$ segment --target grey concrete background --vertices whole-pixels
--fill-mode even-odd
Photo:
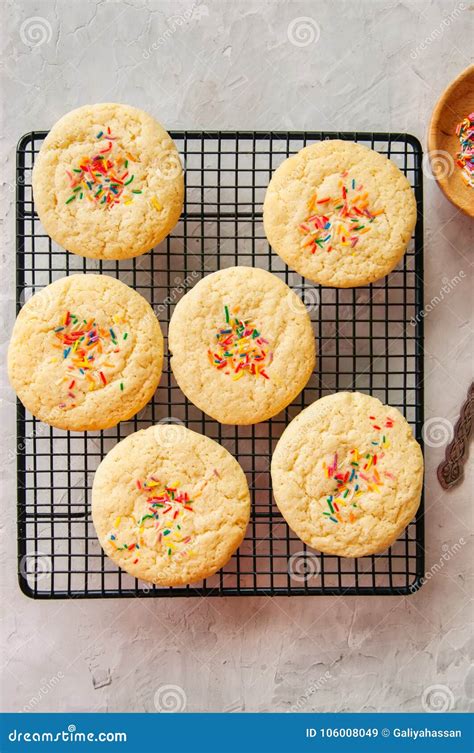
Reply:
[[[470,601],[472,570],[468,544],[473,476],[449,495],[442,492],[434,475],[471,377],[471,284],[472,222],[444,200],[426,168],[425,184],[426,348],[427,483],[426,526],[427,584],[413,597],[363,598],[276,598],[62,602],[32,602],[19,593],[15,573],[15,464],[3,461],[1,533],[3,709],[47,711],[156,711],[164,702],[191,711],[284,711],[290,709],[329,711],[466,710],[472,706]],[[14,316],[14,151],[19,136],[28,130],[49,128],[65,111],[90,101],[123,101],[151,111],[169,128],[399,130],[415,134],[424,143],[431,110],[444,87],[468,64],[473,30],[473,5],[453,0],[379,0],[295,2],[246,1],[162,2],[158,0],[21,0],[1,0],[2,92],[1,163],[2,170],[1,343],[3,363]],[[13,395],[2,375],[2,452],[7,459],[15,452]],[[449,285],[463,271],[461,283]]]

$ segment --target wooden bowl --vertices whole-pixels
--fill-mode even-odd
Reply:
[[[469,216],[474,217],[474,188],[469,187],[464,181],[461,174],[462,170],[456,164],[456,155],[460,147],[456,127],[466,116],[474,111],[474,64],[460,74],[446,89],[436,104],[430,123],[428,135],[428,147],[432,173],[445,195],[452,203]]]

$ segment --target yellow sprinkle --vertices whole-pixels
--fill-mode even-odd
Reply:
[[[115,521],[114,523],[114,527],[117,528],[119,527],[121,519],[121,516],[118,516]]]
[[[124,205],[127,205],[132,203],[132,199],[127,199],[129,200],[124,201]]]
[[[142,526],[144,525],[140,526],[139,531],[140,534],[143,534],[144,530],[144,526]]]
[[[244,373],[245,372],[241,371],[240,372],[234,375],[233,374],[232,380],[235,381],[239,380],[240,379],[244,376]]]
[[[359,231],[360,234],[364,234],[368,232],[369,232],[370,228],[368,227],[365,228]]]
[[[162,206],[155,195],[153,195],[151,199],[151,203],[154,208],[158,210],[156,211],[160,211],[164,208]]]
[[[50,363],[55,363],[59,360],[56,358],[52,358],[50,361]]]

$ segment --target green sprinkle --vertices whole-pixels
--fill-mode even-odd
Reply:
[[[143,516],[142,517],[138,522],[137,524],[140,525],[142,524],[144,520],[149,519],[153,519],[154,517],[153,515],[147,514]]]
[[[82,199],[83,199],[83,192],[81,192],[79,198]]]
[[[171,548],[169,548],[168,551],[168,555],[171,556],[172,552]]]
[[[64,203],[67,204],[68,204],[73,201],[76,197],[76,195],[74,194]]]
[[[140,194],[143,192],[140,190],[133,190],[132,193],[135,194]]]
[[[332,503],[329,499],[327,499],[327,503],[332,514],[333,512],[334,514],[334,509]]]
[[[124,390],[124,386],[122,381],[120,384],[120,390],[122,391]]]
[[[228,306],[225,306],[225,315],[226,323],[228,323],[230,322],[229,311]]]
[[[132,175],[130,179],[123,184],[126,186],[128,185],[131,184],[134,179],[134,175]]]
[[[82,173],[82,171],[83,170],[74,168],[73,171],[74,172],[78,173]]]
[[[129,167],[128,166],[128,160],[126,160],[125,163],[125,168]]]
[[[128,333],[124,333],[123,338],[125,340],[127,339],[128,335]]]

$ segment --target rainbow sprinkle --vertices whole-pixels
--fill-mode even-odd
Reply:
[[[129,544],[118,544],[115,532],[109,533],[108,538],[118,550],[134,551],[144,545],[143,536],[145,529],[153,529],[155,536],[155,546],[166,551],[168,556],[178,555],[183,556],[193,553],[189,546],[193,540],[192,536],[183,534],[183,526],[187,524],[192,513],[194,501],[190,498],[188,493],[179,489],[177,484],[163,485],[153,474],[145,482],[137,479],[135,483],[138,490],[146,499],[146,507],[144,513],[134,520],[136,528],[135,533],[136,542]],[[117,528],[122,518],[118,516],[113,527]]]
[[[474,187],[474,111],[464,118],[456,127],[456,134],[459,138],[460,150],[457,154],[456,164],[462,169],[461,175],[466,185],[472,188]]]
[[[76,407],[78,394],[83,395],[87,392],[96,390],[108,384],[106,371],[113,366],[110,359],[114,358],[113,354],[120,352],[117,335],[119,331],[118,325],[123,322],[118,316],[114,317],[114,325],[108,328],[98,326],[93,318],[88,320],[80,318],[68,310],[63,316],[59,325],[53,329],[54,337],[53,347],[62,352],[62,364],[66,371],[59,383],[66,384],[66,395],[69,400],[64,399],[58,406],[63,409]],[[123,382],[120,382],[120,390],[124,391]],[[52,362],[59,361],[53,357]]]
[[[270,378],[266,370],[273,360],[273,354],[269,349],[269,341],[263,337],[254,323],[250,320],[244,320],[235,315],[239,312],[237,308],[230,310],[227,304],[224,308],[225,323],[220,326],[215,336],[215,341],[208,350],[208,357],[212,366],[226,374],[231,375],[233,380],[237,380],[248,374],[255,376],[263,376],[266,380]]]
[[[119,152],[117,137],[112,136],[110,126],[105,134],[102,130],[96,136],[98,143],[99,151],[91,157],[85,156],[81,159],[78,166],[66,171],[70,181],[71,194],[64,204],[86,198],[93,203],[105,209],[109,209],[122,202],[128,204],[132,201],[134,194],[141,194],[142,190],[127,190],[135,180],[135,175],[131,173],[130,162],[138,163],[139,159],[128,152]],[[136,184],[132,187],[136,189]]]
[[[336,452],[330,462],[323,461],[322,465],[326,478],[334,480],[334,487],[332,493],[328,494],[324,502],[328,508],[321,513],[334,523],[352,523],[357,520],[359,507],[356,500],[368,492],[380,493],[386,477],[393,479],[393,474],[381,470],[378,464],[385,455],[384,450],[389,448],[390,444],[385,434],[381,434],[377,441],[373,440],[370,445],[378,447],[362,453],[356,449],[350,450],[348,457],[341,463]],[[393,419],[386,419],[383,423],[385,429],[393,428]],[[372,424],[373,428],[380,429],[379,425]],[[376,421],[375,417],[370,416],[370,421]]]
[[[381,209],[369,209],[369,201],[367,192],[362,184],[358,185],[355,179],[348,181],[344,180],[348,175],[347,171],[341,174],[338,186],[341,192],[336,196],[326,196],[318,199],[317,194],[313,195],[308,203],[309,217],[298,227],[304,238],[302,244],[303,248],[309,248],[312,254],[319,250],[332,251],[335,244],[354,249],[359,241],[360,236],[368,232],[376,217],[385,211]]]

